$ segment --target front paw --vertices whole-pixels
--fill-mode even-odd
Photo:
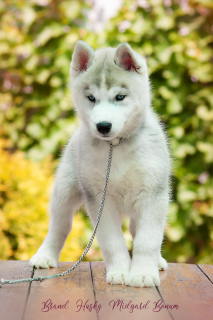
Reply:
[[[106,282],[112,284],[116,285],[119,284],[124,285],[125,283],[125,279],[128,275],[129,273],[129,269],[122,269],[122,268],[118,270],[114,269],[116,270],[107,271],[106,278]]]
[[[138,274],[131,274],[131,271],[130,273],[125,279],[125,285],[133,287],[151,287],[160,286],[160,280],[158,272],[141,272]]]
[[[57,267],[57,259],[49,254],[41,253],[37,253],[30,259],[29,264],[29,265],[38,268],[43,268],[48,269],[50,267]]]

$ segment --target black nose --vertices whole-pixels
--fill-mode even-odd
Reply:
[[[96,125],[98,131],[103,134],[106,134],[110,132],[112,125],[111,123],[107,122],[101,122]]]

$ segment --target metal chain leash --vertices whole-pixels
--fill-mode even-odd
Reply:
[[[97,229],[102,213],[104,206],[105,199],[106,195],[107,186],[109,178],[110,171],[111,165],[112,160],[113,146],[112,142],[109,142],[110,146],[107,169],[106,175],[105,184],[101,201],[97,218],[95,227],[91,237],[82,255],[78,261],[74,264],[74,266],[69,269],[68,270],[61,273],[50,276],[46,276],[41,277],[41,276],[33,278],[22,279],[18,280],[10,280],[0,279],[0,288],[5,284],[15,284],[19,283],[36,281],[40,281],[40,282],[46,279],[55,278],[57,277],[66,275],[70,273],[78,266],[85,256],[89,250],[93,242]],[[125,139],[121,138],[116,146],[120,145],[120,143]]]

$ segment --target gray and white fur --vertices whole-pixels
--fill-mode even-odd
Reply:
[[[161,256],[161,248],[169,202],[170,158],[166,136],[157,116],[151,106],[151,98],[149,78],[145,59],[137,53],[126,43],[122,43],[116,48],[107,48],[94,51],[86,42],[78,41],[75,47],[70,68],[73,100],[77,113],[81,120],[81,124],[69,141],[61,159],[56,175],[50,206],[51,213],[49,231],[43,243],[34,256],[30,259],[30,265],[39,268],[57,267],[59,256],[65,241],[71,230],[73,217],[76,210],[84,203],[91,221],[95,225],[104,185],[109,149],[108,140],[116,145],[121,137],[125,140],[114,149],[111,170],[103,213],[97,231],[97,237],[106,265],[106,282],[113,284],[123,284],[135,287],[150,287],[160,285],[159,270],[167,270],[167,263]],[[123,215],[128,215],[130,219],[130,232],[133,238],[133,251],[131,259],[124,239],[121,226]]]

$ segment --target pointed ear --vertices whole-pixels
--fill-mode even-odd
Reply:
[[[137,63],[135,55],[133,51],[128,43],[121,43],[117,48],[114,60],[117,65],[124,68],[125,70],[130,71],[134,71],[138,73],[140,73],[141,66]]]
[[[76,44],[74,50],[74,52],[72,58],[70,69],[70,73],[73,73],[73,71],[75,75],[79,74],[79,73],[87,70],[91,65],[93,61],[95,53],[94,51],[86,42],[79,40]]]

